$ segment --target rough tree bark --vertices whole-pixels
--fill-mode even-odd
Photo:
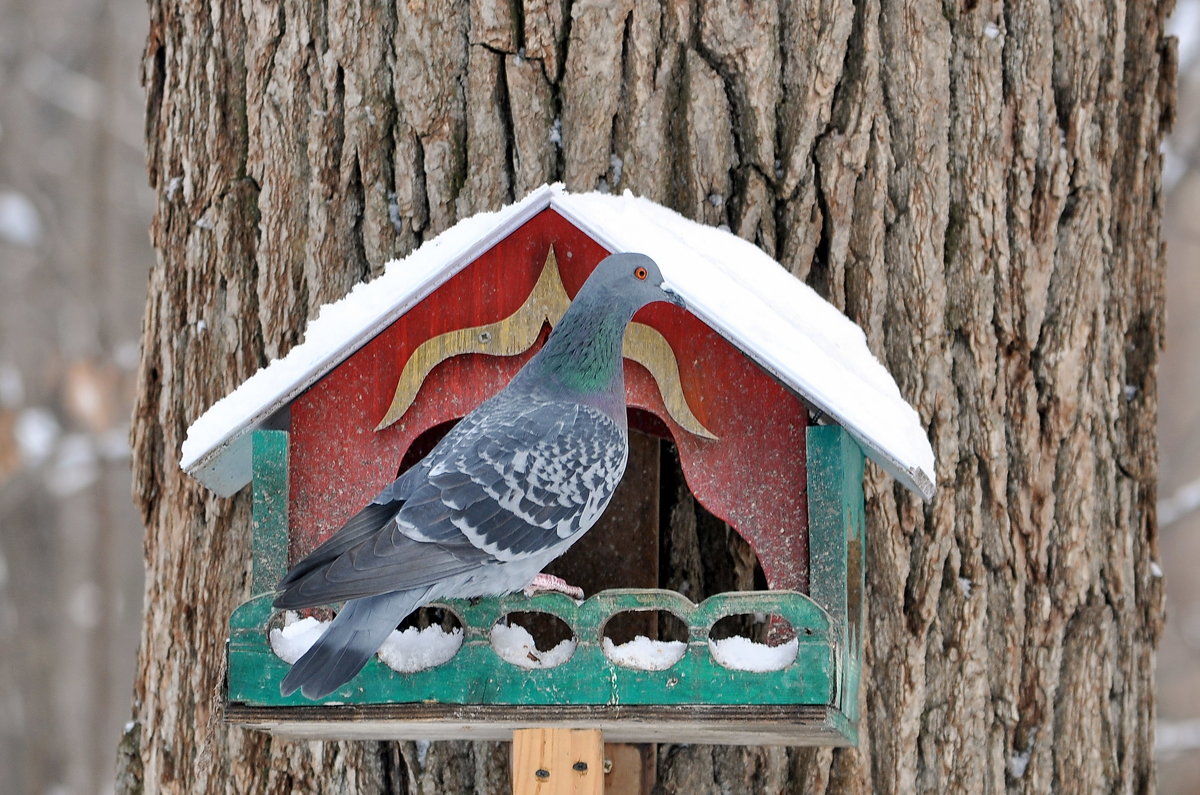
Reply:
[[[1163,618],[1155,525],[1155,378],[1164,322],[1159,143],[1173,115],[1174,49],[1161,32],[1168,6],[1109,0],[1016,4],[898,0],[749,3],[736,0],[428,0],[274,4],[153,0],[145,66],[149,178],[159,197],[135,426],[135,493],[146,523],[147,606],[132,727],[124,741],[123,783],[171,791],[292,791],[505,792],[507,757],[502,745],[287,743],[222,725],[218,702],[225,620],[248,590],[248,498],[216,499],[175,466],[185,427],[215,399],[296,341],[315,309],[465,215],[504,204],[544,181],[563,179],[572,190],[630,189],[753,240],[855,318],[927,423],[938,455],[939,496],[925,507],[873,468],[868,473],[868,648],[863,742],[856,751],[659,747],[658,792],[1152,791],[1153,657]],[[678,539],[701,538],[684,502],[674,513]]]

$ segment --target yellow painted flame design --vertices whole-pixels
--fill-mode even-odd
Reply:
[[[544,322],[554,326],[567,310],[570,302],[560,277],[554,246],[549,249],[543,269],[532,291],[519,309],[503,320],[475,327],[453,330],[427,340],[416,349],[401,372],[389,409],[375,430],[383,430],[398,421],[412,404],[424,380],[437,365],[454,356],[470,353],[510,356],[525,352],[536,342]],[[634,321],[628,326],[623,342],[623,355],[647,368],[656,382],[668,413],[678,425],[691,433],[707,439],[717,439],[693,414],[683,394],[676,357],[667,340],[655,328]]]

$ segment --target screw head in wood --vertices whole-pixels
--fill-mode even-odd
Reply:
[[[535,776],[540,779],[544,780],[550,778],[550,771],[543,768],[540,768],[535,771]]]
[[[583,761],[577,761],[572,766],[573,770],[580,772],[584,772],[588,770],[588,764]]]

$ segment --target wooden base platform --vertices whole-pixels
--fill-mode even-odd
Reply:
[[[744,745],[853,745],[853,731],[843,715],[833,708],[808,705],[631,705],[627,706],[567,705],[539,706],[415,704],[323,704],[319,706],[253,706],[234,703],[226,706],[225,720],[282,737],[302,739],[479,740],[510,740],[514,730],[532,726],[601,729],[607,742],[696,743]]]

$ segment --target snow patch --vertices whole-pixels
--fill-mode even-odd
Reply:
[[[602,644],[604,653],[612,662],[625,667],[656,671],[665,670],[671,667],[683,657],[687,649],[687,643],[680,641],[666,641],[652,640],[644,636],[638,635],[633,640],[620,644],[615,644],[610,637],[603,637]]]
[[[321,636],[330,622],[310,617],[299,619],[298,614],[292,610],[285,613],[284,625],[282,629],[276,628],[271,630],[269,638],[272,651],[280,658],[290,664],[294,664]]]
[[[509,625],[499,623],[493,626],[490,635],[492,646],[500,657],[510,663],[526,669],[555,667],[567,661],[573,654],[577,644],[574,638],[563,640],[552,648],[544,651],[537,649],[534,639],[525,628],[515,624]]]
[[[398,202],[396,191],[388,191],[388,216],[394,230],[398,234],[402,234],[403,230],[403,220]]]
[[[1158,755],[1171,756],[1183,752],[1193,752],[1200,749],[1200,719],[1190,719],[1188,720],[1172,721],[1160,720],[1155,723],[1155,750]]]
[[[1177,54],[1180,72],[1186,71],[1193,59],[1200,53],[1200,0],[1177,0],[1173,13],[1167,20],[1166,34],[1178,37]]]
[[[1024,748],[1020,750],[1015,750],[1010,755],[1007,761],[1007,770],[1010,777],[1016,779],[1022,778],[1025,774],[1029,763],[1038,732],[1035,728],[1031,730]]]
[[[50,454],[61,432],[59,424],[52,413],[47,408],[33,407],[20,412],[17,417],[14,429],[14,434],[23,459],[27,465],[35,465],[44,461]]]
[[[458,627],[446,633],[438,624],[421,629],[414,627],[393,631],[378,650],[377,655],[384,664],[402,674],[433,668],[453,658],[463,643],[463,631]],[[276,656],[292,665],[309,650],[324,633],[331,622],[308,617],[301,619],[295,611],[286,611],[283,628],[272,629],[270,633],[271,647]]]
[[[612,176],[612,184],[615,188],[620,182],[623,171],[623,160],[616,153],[610,154],[610,164]]]
[[[39,213],[31,200],[23,194],[12,190],[0,191],[0,239],[10,243],[30,248],[37,246],[42,241],[43,231]]]
[[[1009,758],[1007,767],[1009,773],[1012,778],[1020,778],[1024,776],[1030,759],[1030,752],[1028,750],[1012,754]]]
[[[378,651],[379,659],[389,667],[401,673],[408,673],[432,668],[451,660],[461,647],[463,642],[463,630],[457,627],[447,632],[439,625],[432,625],[422,629],[412,627],[401,630],[394,630]]]
[[[765,672],[781,670],[791,664],[796,658],[798,651],[798,639],[794,638],[786,643],[776,646],[753,642],[745,637],[736,636],[718,640],[709,639],[709,648],[715,660],[724,667],[739,670],[758,672]]]

